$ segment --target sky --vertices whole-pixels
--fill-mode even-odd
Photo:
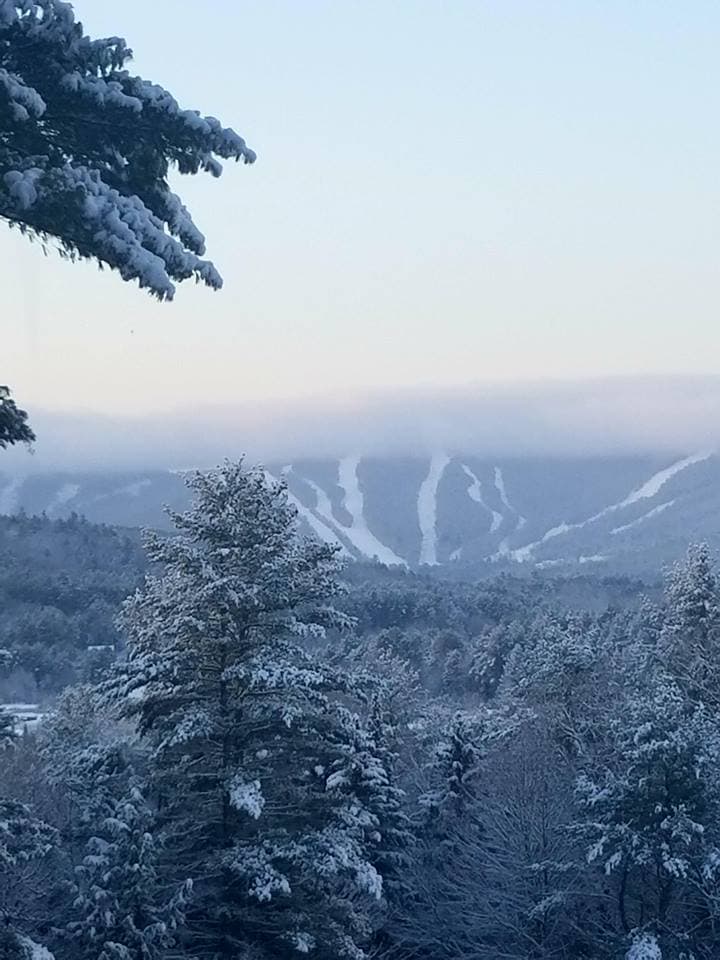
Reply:
[[[89,264],[71,265],[1,228],[3,348],[1,377],[31,411],[150,419],[213,408],[273,411],[275,420],[297,409],[346,410],[382,397],[526,383],[677,374],[685,378],[720,373],[720,58],[720,7],[716,2],[643,0],[248,0],[76,0],[76,12],[92,35],[123,35],[134,49],[136,72],[167,87],[183,105],[217,116],[244,136],[259,158],[253,167],[229,165],[221,179],[184,177],[176,184],[208,239],[208,252],[226,279],[220,294],[184,283],[172,304],[158,304],[137,288]]]

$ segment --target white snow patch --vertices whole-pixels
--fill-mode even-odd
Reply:
[[[613,535],[621,533],[633,528],[654,517],[662,513],[675,504],[675,499],[662,503],[635,519],[627,523],[614,528],[609,532]]]
[[[16,513],[19,505],[19,495],[25,479],[21,477],[17,477],[8,481],[7,485],[0,490],[0,514],[9,515]]]
[[[25,950],[29,960],[54,960],[54,955],[44,946],[26,937],[18,937],[19,940]]]
[[[437,531],[436,527],[437,509],[437,492],[439,483],[450,459],[445,453],[437,453],[431,459],[427,476],[420,486],[417,501],[418,520],[422,536],[419,563],[432,566],[438,565],[437,554]]]
[[[243,780],[241,776],[236,776],[230,785],[229,796],[230,803],[236,810],[247,813],[254,819],[259,819],[265,804],[265,799],[262,793],[260,782],[256,780],[248,782]]]
[[[387,565],[407,566],[406,561],[375,537],[369,529],[364,517],[364,500],[357,475],[357,469],[360,458],[356,456],[342,459],[338,466],[338,482],[344,493],[343,505],[352,518],[351,526],[342,525],[341,529],[358,551],[369,558],[375,558]]]
[[[595,554],[593,555],[581,555],[578,559],[579,564],[606,562],[609,558],[608,556],[599,554]]]
[[[661,949],[654,935],[647,934],[643,934],[636,938],[626,954],[626,960],[663,960]]]
[[[461,464],[462,469],[466,475],[471,481],[470,485],[467,489],[468,496],[491,514],[491,524],[490,533],[495,533],[501,525],[503,519],[502,514],[490,507],[484,500],[482,490],[482,483],[473,471],[467,465]],[[504,485],[501,474],[502,489],[504,493]]]

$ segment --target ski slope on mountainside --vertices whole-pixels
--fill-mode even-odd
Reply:
[[[422,537],[419,561],[421,565],[434,566],[438,564],[437,551],[437,496],[438,486],[450,459],[445,453],[438,453],[431,458],[428,473],[418,492],[417,504],[418,520]]]
[[[396,554],[392,549],[380,541],[368,528],[364,512],[364,498],[357,474],[360,456],[343,458],[338,464],[338,482],[343,492],[343,505],[351,518],[351,526],[342,525],[342,530],[361,555],[371,559],[376,557],[380,562],[390,565],[407,566],[407,562]]]
[[[300,518],[304,520],[322,542],[341,547],[341,554],[346,557],[351,557],[350,553],[332,528],[316,515],[310,508],[305,506],[296,495],[288,489],[286,494],[289,502],[295,507]],[[274,482],[277,478],[265,470],[265,475],[269,482]],[[291,471],[292,467],[285,467],[281,473],[286,474]]]
[[[483,487],[481,482],[474,472],[466,465],[462,464],[462,469],[471,482],[470,486],[466,489],[469,497],[485,509],[491,516],[491,522],[490,533],[494,534],[502,524],[503,520],[503,515],[488,505],[483,496]],[[507,505],[507,498],[501,474],[501,484],[502,494],[505,498],[503,502]],[[497,475],[496,477],[496,487],[497,485]]]
[[[670,463],[656,455],[557,459],[499,462],[469,454],[455,457],[441,450],[432,457],[315,459],[268,465],[268,476],[285,476],[288,495],[306,532],[340,548],[345,557],[373,559],[392,566],[482,565],[523,565],[545,569],[618,563],[625,569],[633,569],[635,551],[643,551],[642,564],[663,566],[678,558],[690,539],[703,539],[720,553],[720,457],[706,452],[678,456]],[[61,519],[75,513],[99,523],[172,529],[163,507],[184,511],[190,495],[181,476],[173,471],[130,472],[99,474],[36,472],[14,476],[0,473],[0,513],[26,512]]]
[[[582,529],[616,512],[620,511],[641,501],[655,497],[669,480],[692,465],[705,461],[713,454],[709,452],[702,452],[680,459],[662,470],[658,471],[639,487],[632,491],[622,500],[609,505],[585,520],[573,523],[562,522],[550,529],[539,539],[507,553],[516,562],[526,562],[531,559],[537,548],[545,544],[550,540],[568,533]],[[631,528],[635,524],[627,524],[617,527],[613,532],[618,533]],[[648,519],[668,508],[663,506],[663,510],[650,511],[643,519]]]

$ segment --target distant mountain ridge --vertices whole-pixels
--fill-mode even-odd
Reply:
[[[346,457],[342,459],[301,460],[267,467],[268,474],[283,478],[305,529],[323,540],[338,543],[344,555],[410,567],[483,565],[497,569],[565,568],[590,564],[607,569],[658,568],[679,556],[690,541],[704,540],[720,550],[720,457],[708,451],[668,456],[488,460],[482,457],[456,456],[440,451],[428,458]],[[0,475],[0,513],[44,513],[54,518],[78,513],[96,522],[125,526],[166,526],[162,505],[181,510],[188,502],[181,473],[157,470],[149,473],[36,474],[21,478]]]

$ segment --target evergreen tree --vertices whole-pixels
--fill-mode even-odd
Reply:
[[[73,958],[91,960],[159,960],[175,944],[175,932],[182,923],[191,885],[186,883],[171,899],[162,899],[158,872],[159,850],[153,833],[154,817],[137,784],[133,784],[127,795],[114,801],[111,813],[100,825],[97,834],[88,839],[86,855],[77,870],[77,881],[73,911],[75,918],[68,923]]]
[[[479,745],[478,732],[461,712],[456,712],[444,739],[437,745],[431,769],[431,778],[437,784],[421,796],[420,802],[426,813],[426,821],[429,827],[442,833],[442,821],[457,818],[471,808],[477,798],[477,791],[483,753]]]
[[[69,3],[59,0],[0,0],[0,216],[31,235],[57,240],[65,256],[94,258],[118,271],[124,280],[134,280],[160,298],[173,298],[175,281],[193,277],[215,288],[223,283],[213,264],[202,259],[206,243],[179,197],[170,190],[167,177],[172,167],[185,174],[205,170],[218,177],[222,169],[217,157],[253,162],[255,156],[238,135],[214,119],[180,107],[168,91],[129,72],[125,67],[132,55],[125,41],[117,37],[93,40],[86,36]]]
[[[600,865],[605,876],[611,878],[610,919],[605,933],[618,950],[630,939],[630,955],[640,956],[638,942],[657,942],[663,960],[707,960],[718,955],[720,940],[717,932],[720,885],[720,792],[717,785],[720,741],[716,725],[701,708],[689,706],[677,684],[661,672],[649,683],[632,692],[608,721],[608,735],[598,764],[580,771],[577,794],[584,817],[578,825],[579,834],[589,840],[587,863]]]
[[[13,889],[16,880],[32,861],[40,860],[51,850],[56,841],[56,833],[50,826],[34,816],[28,806],[13,799],[0,795],[0,932],[0,958],[24,960],[25,942],[21,929],[23,920],[24,905]]]
[[[35,436],[27,422],[27,415],[24,410],[18,408],[11,396],[8,387],[0,385],[0,449],[4,449],[11,445],[18,443],[24,443],[28,444],[35,440]]]
[[[382,880],[372,861],[373,834],[380,829],[376,794],[388,788],[370,741],[359,755],[357,720],[338,698],[353,694],[347,678],[319,662],[306,649],[313,639],[347,622],[331,603],[340,591],[335,548],[299,537],[295,511],[288,503],[284,487],[239,463],[188,480],[195,500],[187,514],[172,514],[178,537],[148,536],[148,558],[162,567],[126,605],[120,621],[127,639],[127,658],[110,691],[152,749],[152,772],[166,843],[165,876],[178,881],[191,877],[195,887],[183,939],[185,949],[200,958],[252,955],[274,957],[313,950],[320,957],[361,956],[361,945],[372,933],[371,912],[382,899]]]
[[[667,582],[665,592],[665,614],[660,634],[658,653],[661,660],[673,674],[688,696],[694,700],[712,704],[714,710],[720,708],[720,594],[709,550],[706,545],[691,546],[684,561],[676,565]]]

